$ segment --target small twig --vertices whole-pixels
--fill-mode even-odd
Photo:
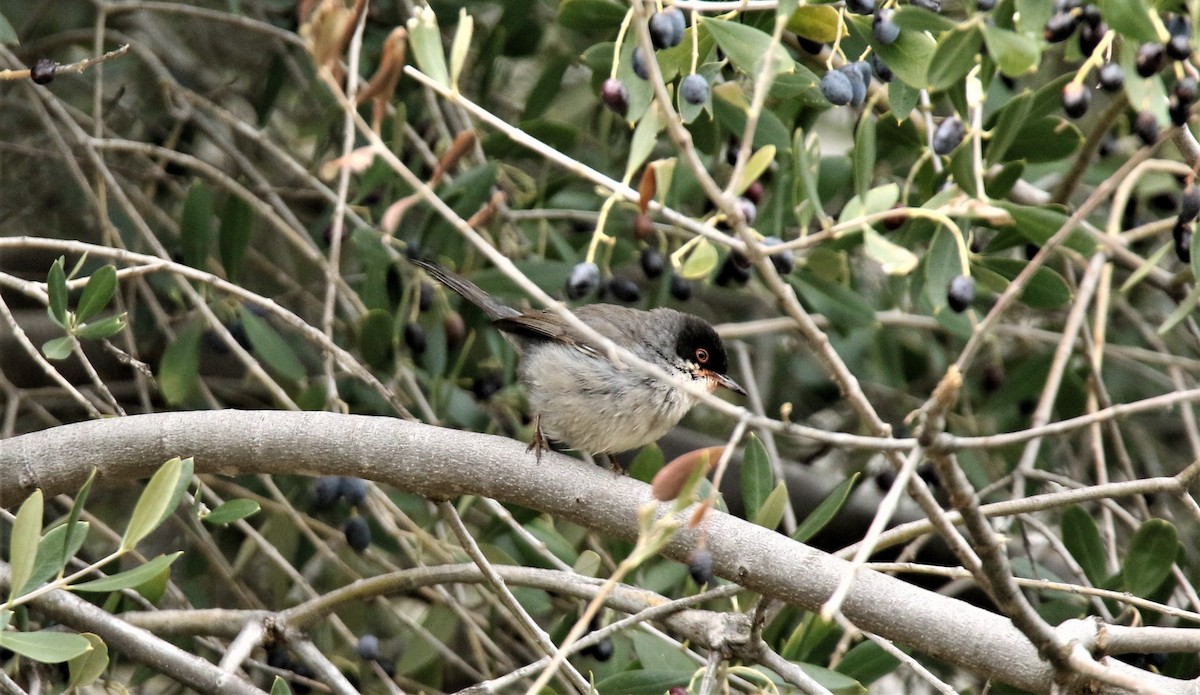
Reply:
[[[99,56],[89,58],[73,63],[62,65],[54,63],[47,74],[50,79],[62,74],[79,74],[91,67],[105,61],[125,54],[129,49],[129,44],[124,44],[113,50]],[[0,71],[0,80],[18,80],[31,78],[32,69],[5,69]]]

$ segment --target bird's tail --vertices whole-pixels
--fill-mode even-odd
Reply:
[[[496,299],[468,280],[430,261],[412,258],[412,262],[423,269],[434,278],[478,307],[493,320],[517,316],[520,312]]]

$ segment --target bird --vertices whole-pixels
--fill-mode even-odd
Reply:
[[[608,455],[638,449],[661,438],[696,404],[697,398],[679,386],[621,364],[614,363],[601,345],[580,333],[557,314],[544,310],[520,311],[495,298],[470,281],[430,261],[418,258],[411,260],[432,277],[482,310],[521,355],[518,376],[525,389],[535,424],[535,435],[527,450],[535,450],[538,461],[551,440],[591,455]],[[710,324],[699,317],[668,308],[645,310],[598,302],[576,308],[572,313],[583,323],[618,346],[672,374],[700,383],[711,393],[721,387],[743,396],[747,392],[728,375],[728,358],[722,340]]]

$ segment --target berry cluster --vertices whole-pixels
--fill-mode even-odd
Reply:
[[[678,45],[682,40],[686,27],[686,18],[683,11],[673,7],[668,7],[661,12],[657,12],[650,17],[647,26],[655,51],[671,48]],[[621,116],[625,116],[628,111],[628,89],[617,77],[609,77],[601,86],[600,100],[611,110]],[[703,104],[708,100],[710,89],[708,82],[703,76],[693,73],[682,78],[679,88],[681,97],[690,104],[698,105]],[[631,67],[636,76],[644,80],[649,80],[648,59],[638,46],[631,54]]]

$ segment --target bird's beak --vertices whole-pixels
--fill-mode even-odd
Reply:
[[[742,395],[747,395],[747,392],[729,376],[706,370],[706,376],[710,379],[710,383],[715,384],[715,386],[724,387],[735,393]]]

